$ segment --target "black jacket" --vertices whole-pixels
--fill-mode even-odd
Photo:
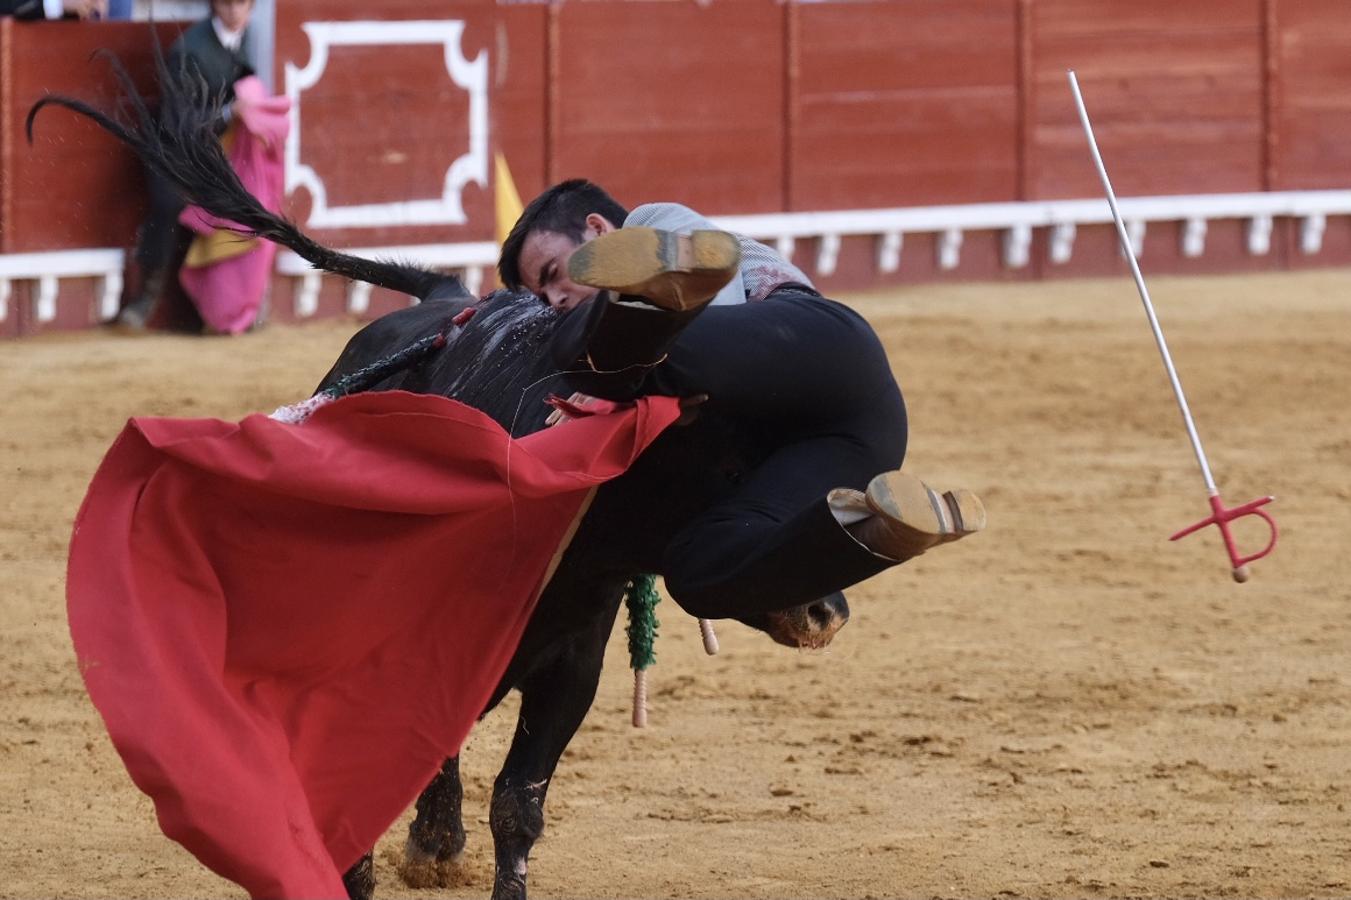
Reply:
[[[45,17],[43,4],[42,0],[0,0],[0,16],[11,15],[20,19],[41,19]]]
[[[242,51],[251,36],[246,32],[239,52],[228,50],[220,42],[209,18],[195,24],[182,33],[172,46],[167,59],[170,73],[179,78],[184,73],[191,77],[204,80],[210,98],[223,94],[226,102],[233,101],[233,83],[241,78],[254,73]]]

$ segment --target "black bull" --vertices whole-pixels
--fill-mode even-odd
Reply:
[[[493,708],[513,686],[521,692],[519,718],[510,751],[494,785],[489,820],[495,847],[494,898],[524,897],[527,854],[543,828],[543,802],[557,762],[593,702],[607,642],[628,581],[641,572],[659,572],[665,545],[691,518],[728,493],[764,452],[751,429],[713,414],[699,414],[692,423],[667,430],[626,474],[601,487],[546,589],[488,709]],[[471,305],[477,312],[442,349],[414,366],[375,383],[372,388],[443,394],[482,410],[518,437],[544,427],[547,395],[558,390],[559,376],[542,351],[559,317],[535,298],[500,292],[479,303],[467,295],[432,301],[382,317],[354,336],[320,389],[394,351],[445,330],[454,316]],[[458,760],[452,757],[419,799],[405,852],[404,878],[415,885],[435,883],[464,846]],[[848,617],[844,599],[838,596],[745,622],[792,646],[822,646]],[[346,874],[351,896],[369,896],[374,886],[369,854]],[[458,290],[458,282],[446,278],[435,290],[438,297]]]
[[[545,794],[559,758],[593,702],[607,642],[627,583],[638,574],[661,571],[662,550],[687,521],[726,495],[762,458],[767,448],[751,426],[708,412],[664,433],[627,473],[601,487],[561,560],[485,713],[514,688],[521,692],[520,713],[511,749],[494,785],[489,819],[495,847],[494,900],[526,896],[526,858],[542,829]],[[206,98],[198,85],[169,78],[161,65],[161,110],[152,113],[114,59],[132,121],[126,125],[70,97],[49,97],[32,107],[27,122],[30,140],[34,118],[43,105],[62,105],[90,118],[128,144],[149,168],[174,183],[188,201],[294,250],[318,268],[409,294],[425,302],[380,318],[355,335],[321,385],[321,389],[430,335],[449,333],[444,347],[364,387],[442,394],[482,410],[517,437],[545,427],[547,395],[568,392],[545,349],[560,316],[532,297],[499,292],[480,302],[465,291],[457,279],[413,266],[356,259],[321,246],[284,220],[266,211],[243,189],[221,151],[214,130],[219,98]],[[405,878],[427,884],[458,856],[464,845],[458,760],[452,757],[419,799],[406,850]],[[745,621],[788,646],[823,646],[849,616],[842,595]],[[375,886],[369,854],[344,876],[352,897],[370,896]],[[477,312],[463,327],[452,327],[451,319],[470,306]],[[495,537],[483,535],[486,549]]]

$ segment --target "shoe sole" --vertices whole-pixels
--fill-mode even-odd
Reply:
[[[916,552],[983,530],[986,524],[986,514],[983,504],[972,491],[960,489],[939,494],[916,477],[900,472],[888,472],[874,478],[868,486],[865,496],[868,506],[874,513],[887,519],[891,529],[907,541],[912,541]]]
[[[125,335],[143,335],[148,333],[149,329],[146,323],[140,322],[125,321],[118,319],[114,319],[108,323],[108,327],[114,332]]]
[[[726,232],[707,230],[681,234],[645,227],[627,227],[608,233],[583,244],[571,255],[568,267],[569,278],[574,282],[624,295],[636,295],[668,311],[685,311],[695,309],[709,302],[736,274],[740,259],[740,247],[735,237]]]

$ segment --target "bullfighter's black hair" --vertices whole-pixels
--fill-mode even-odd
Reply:
[[[617,228],[622,226],[629,212],[600,186],[578,177],[554,185],[529,203],[503,242],[498,266],[501,283],[518,292],[523,286],[520,264],[520,256],[526,239],[531,233],[545,231],[560,233],[580,244],[586,224],[586,217],[592,213],[600,214]]]

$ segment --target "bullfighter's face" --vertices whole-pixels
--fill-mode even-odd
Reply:
[[[232,33],[241,31],[248,25],[253,8],[254,0],[212,0],[211,5],[212,13],[219,19],[226,30]]]
[[[568,261],[578,246],[614,229],[614,225],[602,216],[593,213],[587,216],[580,241],[560,232],[550,231],[531,231],[523,243],[519,259],[519,269],[523,286],[558,311],[570,310],[595,297],[598,292],[595,288],[574,283],[568,276]]]

